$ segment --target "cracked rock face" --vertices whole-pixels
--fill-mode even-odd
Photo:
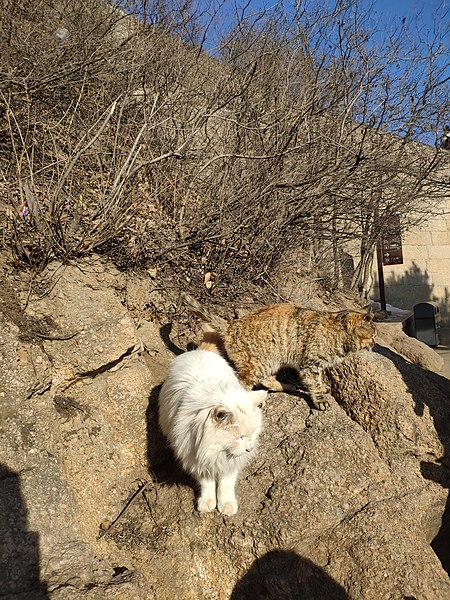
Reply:
[[[53,331],[44,340],[44,346],[55,370],[71,370],[74,376],[93,376],[101,369],[107,370],[115,365],[124,357],[139,347],[139,343],[133,321],[126,309],[120,302],[113,286],[118,273],[106,274],[97,268],[87,268],[82,272],[74,267],[59,267],[49,270],[47,284],[48,288],[41,299],[37,299],[29,304],[27,314],[51,322]]]
[[[264,409],[265,426],[258,455],[241,475],[237,485],[239,511],[233,518],[195,512],[193,483],[177,467],[158,430],[156,409],[159,389],[172,354],[162,340],[158,326],[147,320],[135,321],[123,302],[127,287],[116,270],[95,261],[79,268],[55,266],[47,272],[39,295],[31,295],[22,321],[16,318],[5,300],[0,303],[0,466],[0,588],[5,598],[96,598],[216,600],[345,599],[365,600],[417,598],[442,600],[450,597],[449,579],[430,544],[439,533],[447,496],[450,393],[448,380],[414,365],[386,347],[355,355],[329,373],[330,386],[335,399],[327,412],[312,411],[304,398],[272,393]],[[133,281],[133,294],[145,308],[138,280]]]

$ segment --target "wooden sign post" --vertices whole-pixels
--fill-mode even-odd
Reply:
[[[380,296],[381,311],[386,311],[386,304],[385,287],[383,270],[383,266],[403,264],[402,243],[401,234],[400,217],[397,215],[392,215],[389,220],[387,232],[378,239],[377,246],[377,261],[378,277]]]

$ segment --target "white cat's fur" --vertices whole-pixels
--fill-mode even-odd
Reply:
[[[265,390],[248,392],[240,383],[233,370],[222,356],[207,350],[192,350],[176,357],[171,364],[159,397],[159,421],[161,430],[185,470],[195,478],[200,488],[200,494],[197,500],[197,511],[212,512],[217,506],[220,512],[227,515],[235,514],[238,506],[235,496],[235,484],[238,473],[254,454],[262,427],[262,416],[261,407],[267,395]]]

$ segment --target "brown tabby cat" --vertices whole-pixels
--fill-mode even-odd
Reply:
[[[295,391],[295,386],[279,382],[274,376],[283,366],[296,369],[316,409],[324,410],[327,406],[327,389],[322,379],[323,371],[338,364],[350,353],[365,349],[369,349],[373,346],[375,333],[371,312],[346,310],[334,313],[306,309],[293,304],[285,303],[265,307],[256,312],[235,320],[227,322],[219,330],[207,331],[204,335],[200,348],[212,350],[226,355],[237,371],[238,376],[244,386],[250,389],[257,384],[261,384],[273,391]],[[196,309],[195,313],[205,319],[204,313]]]

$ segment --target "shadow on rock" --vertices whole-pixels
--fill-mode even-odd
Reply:
[[[236,585],[229,600],[325,600],[344,600],[348,598],[345,590],[322,569],[307,559],[303,558],[292,551],[277,550],[269,552],[255,561],[249,570]]]
[[[159,427],[158,420],[158,400],[162,385],[161,384],[152,388],[146,413],[147,435],[147,456],[149,469],[157,483],[162,484],[180,484],[194,487],[194,483],[191,479],[180,467],[172,451],[168,445]]]
[[[43,600],[49,597],[46,584],[39,581],[39,533],[27,531],[27,513],[20,487],[19,474],[0,464],[0,597],[28,598],[32,600]]]
[[[168,323],[160,327],[160,336],[166,347],[171,352],[176,356],[183,354],[185,351],[172,342],[170,338],[170,334],[172,331],[172,323]]]
[[[450,380],[435,373],[427,370],[417,365],[412,364],[399,355],[384,347],[377,346],[376,351],[391,360],[401,374],[404,381],[415,402],[414,411],[419,417],[424,414],[425,406],[427,406],[435,427],[438,436],[444,448],[443,457],[438,457],[438,463],[421,461],[421,471],[424,478],[437,482],[445,488],[450,489]],[[431,544],[434,551],[439,558],[444,569],[450,574],[450,546],[448,542],[450,535],[450,495],[442,518],[442,524],[439,532]],[[421,381],[429,381],[428,388],[422,384],[419,384],[418,371],[421,376]],[[431,393],[431,388],[437,389],[439,393]]]

